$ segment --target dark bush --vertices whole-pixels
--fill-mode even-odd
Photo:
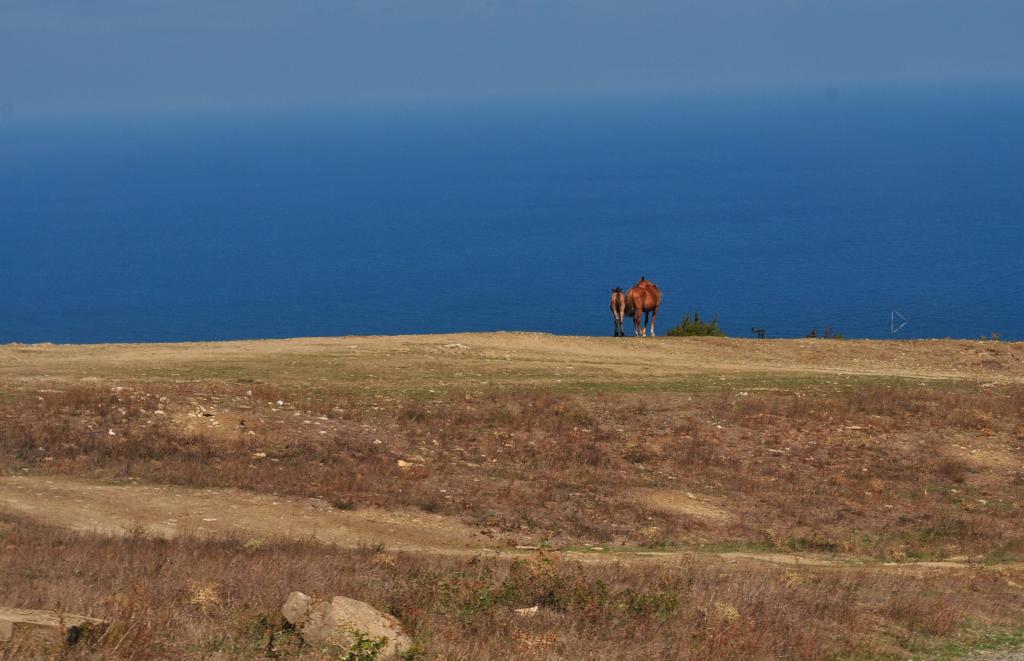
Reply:
[[[692,319],[688,314],[679,325],[667,331],[669,336],[713,336],[724,337],[725,333],[720,328],[718,324],[718,319],[716,316],[711,322],[706,322],[701,319],[698,312],[694,312]]]

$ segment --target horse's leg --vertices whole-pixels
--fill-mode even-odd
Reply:
[[[655,337],[655,325],[657,312],[658,308],[656,307],[652,310],[651,323],[651,337]]]
[[[641,333],[643,337],[646,337],[648,320],[649,318],[649,311],[645,310],[643,317],[643,325]]]
[[[637,338],[641,336],[640,329],[642,314],[639,310],[635,310],[633,315],[634,329],[634,334]]]

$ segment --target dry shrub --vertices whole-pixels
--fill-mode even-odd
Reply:
[[[940,478],[946,481],[959,484],[964,482],[971,471],[969,465],[962,460],[954,458],[944,458],[939,461],[935,469],[935,474]]]

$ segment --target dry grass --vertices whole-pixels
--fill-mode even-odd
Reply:
[[[1024,344],[961,342],[749,342],[717,339],[633,342],[520,334],[331,339],[186,345],[0,347],[0,474],[31,473],[244,489],[322,498],[340,508],[415,508],[461,518],[503,543],[691,549],[678,563],[622,561],[628,554],[587,555],[581,565],[549,552],[526,560],[447,558],[265,539],[154,539],[143,532],[112,539],[52,529],[0,511],[0,593],[6,606],[65,610],[107,618],[112,624],[106,636],[72,652],[69,658],[337,658],[339,650],[311,650],[284,626],[277,611],[288,591],[353,596],[395,614],[415,637],[421,658],[651,658],[744,659],[901,658],[928,655],[998,632],[1024,632],[1024,569],[1024,534],[1019,523],[1024,494]],[[796,567],[726,560],[703,551],[738,550],[817,552],[868,566]],[[871,561],[953,557],[981,559],[969,569],[881,568]],[[32,649],[8,650],[0,658],[32,658]],[[535,607],[535,617],[517,616],[514,609]]]
[[[169,541],[145,537],[109,538],[54,529],[0,514],[0,592],[8,604],[18,607],[60,609],[106,618],[112,623],[106,635],[77,649],[66,658],[336,658],[337,651],[306,648],[284,625],[277,611],[289,591],[296,589],[319,595],[346,594],[398,616],[417,641],[417,659],[588,658],[800,659],[905,657],[936,649],[956,633],[969,642],[974,632],[1017,627],[1024,616],[1024,594],[1011,583],[1023,581],[1020,569],[980,568],[966,572],[908,572],[895,581],[889,572],[840,569],[792,569],[721,562],[696,556],[675,566],[581,565],[548,553],[513,562],[495,559],[442,559],[390,553],[385,549],[342,550],[313,544],[234,539],[204,540],[185,538]],[[47,658],[46,650],[6,650],[7,658]],[[513,609],[539,606],[535,617],[517,616]]]
[[[1024,537],[1017,523],[1024,498],[1020,469],[1019,421],[1024,414],[1024,389],[1013,385],[987,389],[859,388],[841,390],[579,395],[541,391],[484,394],[450,393],[425,397],[365,397],[255,385],[196,383],[42,389],[0,406],[0,457],[11,472],[24,470],[107,478],[133,478],[195,486],[222,486],[322,498],[345,510],[364,506],[411,507],[458,516],[488,531],[500,543],[763,546],[794,550],[833,551],[891,559],[969,555],[1002,560],[1023,558]],[[649,488],[672,489],[714,499],[735,516],[719,522],[651,506],[636,494]]]

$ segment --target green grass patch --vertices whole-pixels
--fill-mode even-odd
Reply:
[[[998,652],[1018,650],[1024,647],[1024,628],[1020,629],[982,633],[968,630],[965,634],[967,641],[956,640],[948,641],[938,649],[926,657],[919,658],[931,658],[942,661],[954,661],[976,652]]]

